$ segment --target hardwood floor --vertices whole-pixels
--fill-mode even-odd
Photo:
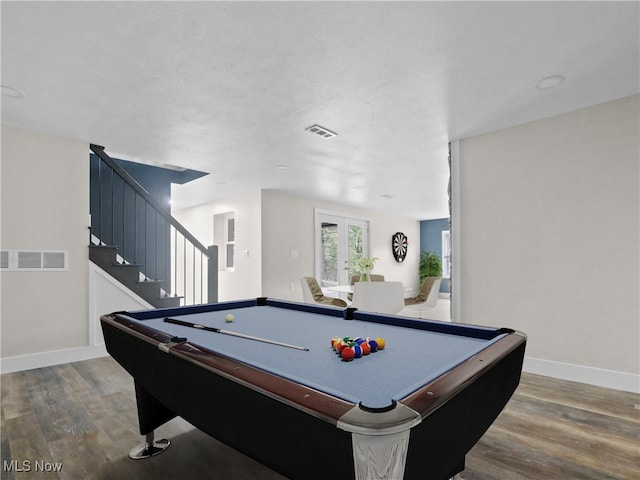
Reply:
[[[166,437],[172,441],[171,447],[161,455],[145,461],[134,461],[127,458],[128,451],[141,440],[138,430],[133,383],[128,375],[111,357],[1,375],[1,423],[2,429],[0,478],[9,480],[30,479],[77,479],[88,480],[153,479],[279,479],[283,477],[204,434],[181,419],[174,419],[157,431],[157,438]],[[462,480],[493,480],[546,479],[579,480],[594,479],[638,480],[640,476],[640,396],[581,384],[524,374],[520,387],[500,417],[467,456],[467,469],[459,475]]]
[[[465,480],[515,480],[526,479],[599,480],[640,480],[640,395],[633,394],[528,374],[524,374],[518,390],[497,420],[467,456],[467,468],[460,476]]]

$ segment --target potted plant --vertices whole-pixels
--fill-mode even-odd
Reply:
[[[355,269],[361,274],[360,281],[365,282],[369,281],[371,272],[375,266],[375,262],[379,259],[376,257],[369,258],[363,256],[356,262]]]
[[[422,285],[427,277],[431,277],[442,278],[442,263],[440,257],[436,252],[430,251],[423,251],[421,254],[419,264],[419,284]]]

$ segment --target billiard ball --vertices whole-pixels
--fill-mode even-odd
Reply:
[[[230,323],[234,321],[234,315],[230,314],[227,314],[225,317],[225,321],[228,323]]]
[[[381,337],[379,337],[375,339],[378,346],[378,350],[382,350],[384,349],[386,344],[385,340]]]
[[[352,360],[355,356],[355,354],[354,349],[350,347],[346,347],[340,352],[341,357],[344,361],[348,361]]]

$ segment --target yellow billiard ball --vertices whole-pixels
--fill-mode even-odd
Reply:
[[[225,317],[225,321],[228,323],[230,323],[234,321],[234,315],[230,314],[227,314]]]

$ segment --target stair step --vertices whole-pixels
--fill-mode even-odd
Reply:
[[[115,277],[128,286],[132,284],[138,283],[140,280],[140,266],[131,264],[119,264],[117,263],[110,266],[108,266],[106,270]]]
[[[100,267],[106,272],[125,286],[148,302],[156,308],[175,307],[180,306],[182,297],[162,294],[162,289],[164,286],[164,282],[155,280],[140,280],[140,274],[142,266],[137,264],[126,264],[118,263],[116,259],[118,249],[116,246],[100,245],[89,245],[89,257],[91,261]]]
[[[105,264],[111,264],[116,263],[115,258],[116,258],[117,248],[115,247],[107,246],[89,245],[89,258],[95,263],[101,266]]]
[[[155,281],[138,281],[131,288],[138,293],[145,299],[155,299],[161,297],[161,289],[163,285],[163,282]]]
[[[163,308],[176,307],[180,306],[182,297],[178,296],[162,296],[152,303],[156,308]]]

